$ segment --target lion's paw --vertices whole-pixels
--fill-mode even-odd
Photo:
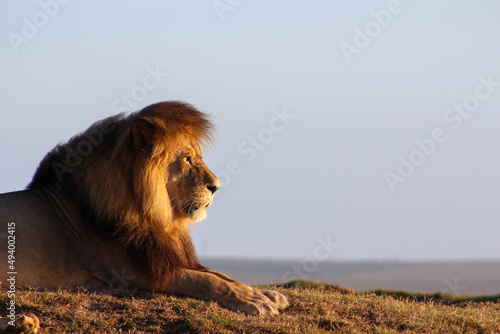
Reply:
[[[10,319],[8,318],[4,318],[0,319],[0,332],[5,333],[28,334],[34,334],[38,333],[39,325],[39,320],[34,314],[28,313],[29,314],[18,316],[16,317],[15,326],[9,325]]]
[[[284,309],[289,306],[289,303],[286,297],[282,294],[276,291],[270,290],[262,290],[261,292],[267,297],[276,305],[278,309]]]
[[[232,309],[242,311],[251,315],[272,315],[279,314],[279,310],[286,308],[289,304],[286,297],[279,292],[266,290],[260,290],[249,286],[239,282],[236,282],[232,287],[232,291],[230,300],[226,300],[223,304]]]

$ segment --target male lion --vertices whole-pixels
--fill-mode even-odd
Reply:
[[[216,301],[225,307],[255,315],[276,314],[288,305],[286,298],[278,292],[259,290],[204,267],[198,261],[188,231],[190,224],[204,219],[220,182],[202,161],[200,146],[210,143],[212,125],[205,115],[190,105],[179,102],[164,102],[149,106],[138,112],[127,115],[122,114],[99,121],[84,132],[57,146],[45,156],[26,190],[0,195],[0,234],[15,235],[15,262],[13,268],[8,268],[8,248],[4,238],[0,243],[0,281],[4,283],[3,289],[9,289],[8,272],[15,272],[15,287],[22,288],[30,286],[50,289],[82,287],[94,290],[109,288],[112,284],[120,281],[120,274],[130,278],[125,282],[129,287],[146,289]]]

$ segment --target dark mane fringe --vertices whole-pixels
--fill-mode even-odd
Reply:
[[[158,142],[167,143],[180,134],[188,136],[204,147],[212,143],[212,134],[213,126],[206,116],[188,104],[180,102],[164,102],[149,106],[138,112],[127,115],[121,114],[97,122],[84,132],[71,138],[67,143],[58,145],[44,157],[27,188],[32,189],[40,189],[49,188],[64,198],[77,204],[80,209],[79,216],[98,233],[109,238],[110,242],[114,242],[123,247],[137,268],[148,273],[152,287],[159,289],[164,288],[171,274],[178,268],[203,269],[197,257],[187,228],[174,229],[176,233],[167,233],[163,227],[167,224],[176,224],[171,217],[165,217],[165,221],[158,221],[151,217],[150,213],[141,211],[141,206],[134,197],[133,167],[126,164],[134,164],[137,153],[133,146],[131,135],[131,125],[138,119],[144,120],[154,125]],[[101,171],[117,171],[111,176],[130,192],[122,195],[116,188],[107,187],[107,191],[115,191],[124,203],[112,203],[124,211],[118,211],[112,208],[97,208],[95,202],[96,195],[88,184],[89,180],[97,177],[103,182],[112,177]],[[111,161],[107,170],[101,166],[114,158],[122,161]],[[117,166],[122,169],[121,171],[111,168]]]

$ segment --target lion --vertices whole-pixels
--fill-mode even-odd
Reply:
[[[0,279],[6,290],[12,282],[11,272],[17,272],[14,278],[16,289],[31,287],[49,289],[82,287],[92,290],[108,290],[113,286],[118,285],[216,301],[223,307],[253,315],[277,314],[288,305],[286,297],[276,291],[260,290],[205,267],[199,262],[189,234],[190,226],[204,219],[221,183],[203,162],[201,151],[213,143],[213,125],[206,115],[187,103],[173,101],[154,104],[134,113],[116,115],[97,122],[85,131],[73,137],[66,143],[58,145],[43,158],[26,190],[0,195],[1,234],[12,236],[15,240],[15,263],[8,269],[8,248],[14,254],[2,239],[0,253]]]

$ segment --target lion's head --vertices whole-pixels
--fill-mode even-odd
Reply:
[[[189,105],[171,102],[152,105],[142,110],[133,122],[131,126],[130,136],[136,163],[141,172],[134,174],[136,181],[135,187],[144,187],[137,200],[142,202],[142,211],[153,215],[157,214],[163,217],[170,215],[173,221],[181,221],[187,218],[194,222],[198,222],[206,217],[206,208],[211,205],[214,194],[220,186],[219,180],[207,167],[203,161],[200,146],[210,143],[212,126],[204,115]]]
[[[207,207],[212,203],[213,195],[220,185],[219,181],[202,160],[201,149],[211,143],[212,135],[212,125],[205,115],[189,105],[181,102],[162,102],[145,108],[139,112],[128,115],[117,115],[96,123],[83,133],[74,137],[67,144],[59,145],[46,156],[35,174],[28,188],[39,188],[43,186],[50,186],[67,190],[67,195],[77,195],[88,200],[98,219],[131,220],[153,220],[167,228],[178,221],[191,220],[195,222],[205,219]]]
[[[143,210],[152,213],[156,211],[155,205],[165,208],[170,209],[173,220],[188,218],[198,222],[206,217],[206,208],[211,205],[214,194],[220,186],[220,182],[216,177],[207,167],[202,159],[200,144],[206,144],[210,142],[210,133],[211,125],[204,115],[188,105],[170,102],[153,105],[142,110],[131,126],[131,135],[137,163],[141,165],[140,169],[147,172],[134,174],[138,182],[137,187],[144,187],[146,192],[150,192],[147,197],[141,194],[141,201],[148,197],[151,203],[143,202]],[[159,213],[164,215],[168,213]]]
[[[164,102],[149,106],[138,112],[127,115],[121,114],[96,123],[83,133],[72,138],[65,144],[58,145],[42,161],[28,187],[32,189],[50,189],[66,199],[78,204],[81,209],[80,213],[94,228],[107,230],[111,240],[120,242],[134,258],[139,266],[145,265],[155,281],[161,281],[174,267],[201,267],[196,257],[187,231],[189,224],[206,218],[206,208],[211,205],[215,191],[219,188],[220,182],[202,160],[201,149],[211,143],[213,126],[205,115],[190,105],[179,102]]]

